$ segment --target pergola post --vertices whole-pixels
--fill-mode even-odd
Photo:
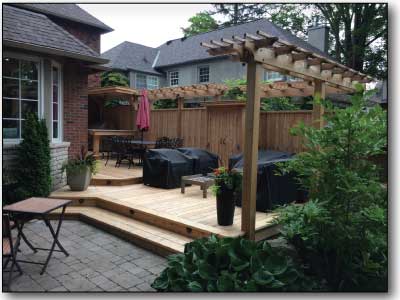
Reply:
[[[323,116],[324,114],[324,107],[320,104],[316,104],[318,105],[313,105],[312,117],[312,121],[315,128],[319,129],[323,128],[324,124]],[[325,99],[326,95],[326,85],[323,81],[316,80],[314,83],[314,97],[316,97],[322,100]]]
[[[246,237],[251,240],[255,240],[255,225],[256,203],[257,173],[258,148],[259,136],[260,102],[260,90],[261,76],[263,68],[261,64],[254,61],[254,58],[251,54],[247,66],[247,99],[245,117],[244,153],[244,157],[242,195],[242,216],[241,228],[245,233]]]
[[[182,136],[182,111],[184,104],[184,98],[180,97],[178,97],[177,100],[177,113],[178,111],[177,120],[177,137],[181,138]]]

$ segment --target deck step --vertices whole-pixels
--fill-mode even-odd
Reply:
[[[75,206],[71,206],[66,208],[65,219],[77,219],[92,224],[120,237],[128,240],[139,246],[163,256],[165,256],[176,253],[183,253],[185,244],[194,240],[187,237],[137,220],[97,207]],[[60,213],[60,210],[53,212],[53,215]]]
[[[95,186],[122,186],[136,184],[140,184],[144,181],[142,177],[128,177],[126,178],[92,178],[90,184],[90,185]]]

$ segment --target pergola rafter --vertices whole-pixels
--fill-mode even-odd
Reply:
[[[242,37],[234,35],[231,40],[222,37],[219,41],[213,40],[200,44],[207,48],[208,53],[213,56],[228,55],[232,60],[247,63],[247,87],[239,87],[247,92],[245,123],[244,160],[243,172],[242,215],[241,229],[249,239],[256,239],[255,230],[256,197],[257,185],[257,170],[260,104],[260,98],[266,95],[270,97],[287,95],[294,96],[307,96],[310,92],[323,99],[328,92],[349,93],[355,92],[354,84],[371,82],[372,78],[321,55],[313,53],[286,41],[258,30],[256,34],[246,34]],[[275,83],[266,85],[261,83],[261,72],[262,68],[303,79],[302,83],[295,82]],[[322,105],[315,105],[313,109],[313,124],[318,128],[322,128],[324,110]]]

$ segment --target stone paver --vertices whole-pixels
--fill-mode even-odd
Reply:
[[[145,250],[87,224],[77,221],[64,221],[60,234],[59,239],[71,256],[66,257],[63,253],[54,253],[44,274],[40,275],[41,266],[20,263],[24,274],[14,279],[10,288],[10,292],[122,292],[154,292],[150,285],[166,265],[166,259]],[[49,247],[52,239],[45,225],[41,222],[34,221],[27,224],[24,230],[25,234],[34,245],[40,247]],[[23,241],[18,254],[18,259],[41,261],[45,260],[47,252],[39,251],[33,254]],[[3,273],[3,278],[8,278],[7,274]]]

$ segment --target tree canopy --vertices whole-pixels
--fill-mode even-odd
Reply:
[[[218,24],[216,20],[209,14],[205,12],[201,12],[190,18],[189,21],[191,23],[189,27],[185,28],[181,28],[183,32],[186,37],[205,32],[217,29],[218,28]]]

